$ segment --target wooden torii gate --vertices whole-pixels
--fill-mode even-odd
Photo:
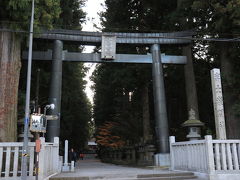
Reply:
[[[186,67],[191,69],[191,47],[189,46],[193,32],[156,33],[131,33],[97,32],[85,32],[73,30],[52,30],[39,35],[38,39],[44,39],[53,40],[53,50],[43,52],[39,51],[33,51],[33,60],[52,60],[52,69],[49,102],[51,104],[55,104],[55,109],[50,112],[51,115],[57,115],[59,119],[49,121],[47,129],[47,141],[53,141],[54,137],[58,137],[60,132],[60,113],[62,77],[62,61],[74,61],[104,63],[106,62],[127,63],[152,63],[153,90],[154,96],[154,107],[156,127],[157,145],[157,149],[158,153],[163,155],[163,160],[165,155],[167,156],[169,152],[169,143],[168,139],[169,135],[168,128],[168,123],[166,105],[162,63],[177,64],[187,64]],[[97,53],[82,53],[68,52],[63,50],[63,41],[79,42],[79,45],[91,45],[98,46],[102,44],[105,46],[101,54]],[[114,54],[115,52],[116,44],[122,44],[151,45],[151,54],[142,55],[124,54]],[[184,51],[185,56],[169,56],[161,53],[160,46],[165,44],[177,44],[185,46]],[[198,112],[196,92],[195,86],[186,82],[186,88],[193,92],[190,98],[194,98],[195,101],[188,100],[188,110],[193,109],[196,111],[196,117],[198,118]],[[23,58],[27,59],[27,52],[23,52]],[[102,42],[103,38],[110,39],[109,41]],[[194,77],[193,71],[190,71],[190,76]],[[102,54],[106,52],[106,56]]]

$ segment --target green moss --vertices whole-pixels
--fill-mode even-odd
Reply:
[[[194,119],[190,119],[186,121],[181,125],[185,127],[188,126],[204,126],[204,122],[203,124],[200,120]]]

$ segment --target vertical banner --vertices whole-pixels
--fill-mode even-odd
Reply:
[[[217,139],[226,139],[226,135],[225,118],[224,113],[223,98],[221,80],[220,71],[221,70],[216,68],[211,70],[211,79],[212,87],[213,101],[214,107],[215,123]]]

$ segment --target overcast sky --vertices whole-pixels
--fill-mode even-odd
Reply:
[[[87,14],[87,21],[85,25],[84,23],[83,30],[84,31],[96,31],[96,30],[93,25],[94,23],[98,25],[99,26],[100,26],[100,22],[98,14],[99,12],[103,11],[104,8],[100,5],[103,4],[104,4],[105,0],[87,0],[86,5],[86,7],[84,7],[84,10]]]
[[[97,24],[98,27],[100,27],[100,20],[98,14],[100,12],[104,10],[104,9],[101,5],[102,3],[103,5],[105,0],[87,0],[86,5],[86,7],[84,7],[84,10],[87,14],[87,20],[85,24],[84,23],[82,31],[97,31],[97,30],[94,26],[94,24]],[[84,79],[87,81],[87,85],[85,91],[90,101],[93,102],[93,93],[91,89],[91,87],[93,84],[90,80],[89,78],[94,70],[96,64],[92,63],[85,63],[84,65],[90,68],[88,72],[86,77]],[[86,47],[84,52],[86,52],[88,53],[92,52],[93,47]]]

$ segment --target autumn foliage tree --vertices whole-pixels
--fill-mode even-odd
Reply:
[[[96,138],[97,140],[96,142],[100,145],[104,147],[113,148],[120,148],[124,146],[125,144],[125,142],[120,136],[116,135],[115,131],[114,131],[119,125],[119,124],[115,122],[107,121],[102,126],[98,127],[97,132]]]

